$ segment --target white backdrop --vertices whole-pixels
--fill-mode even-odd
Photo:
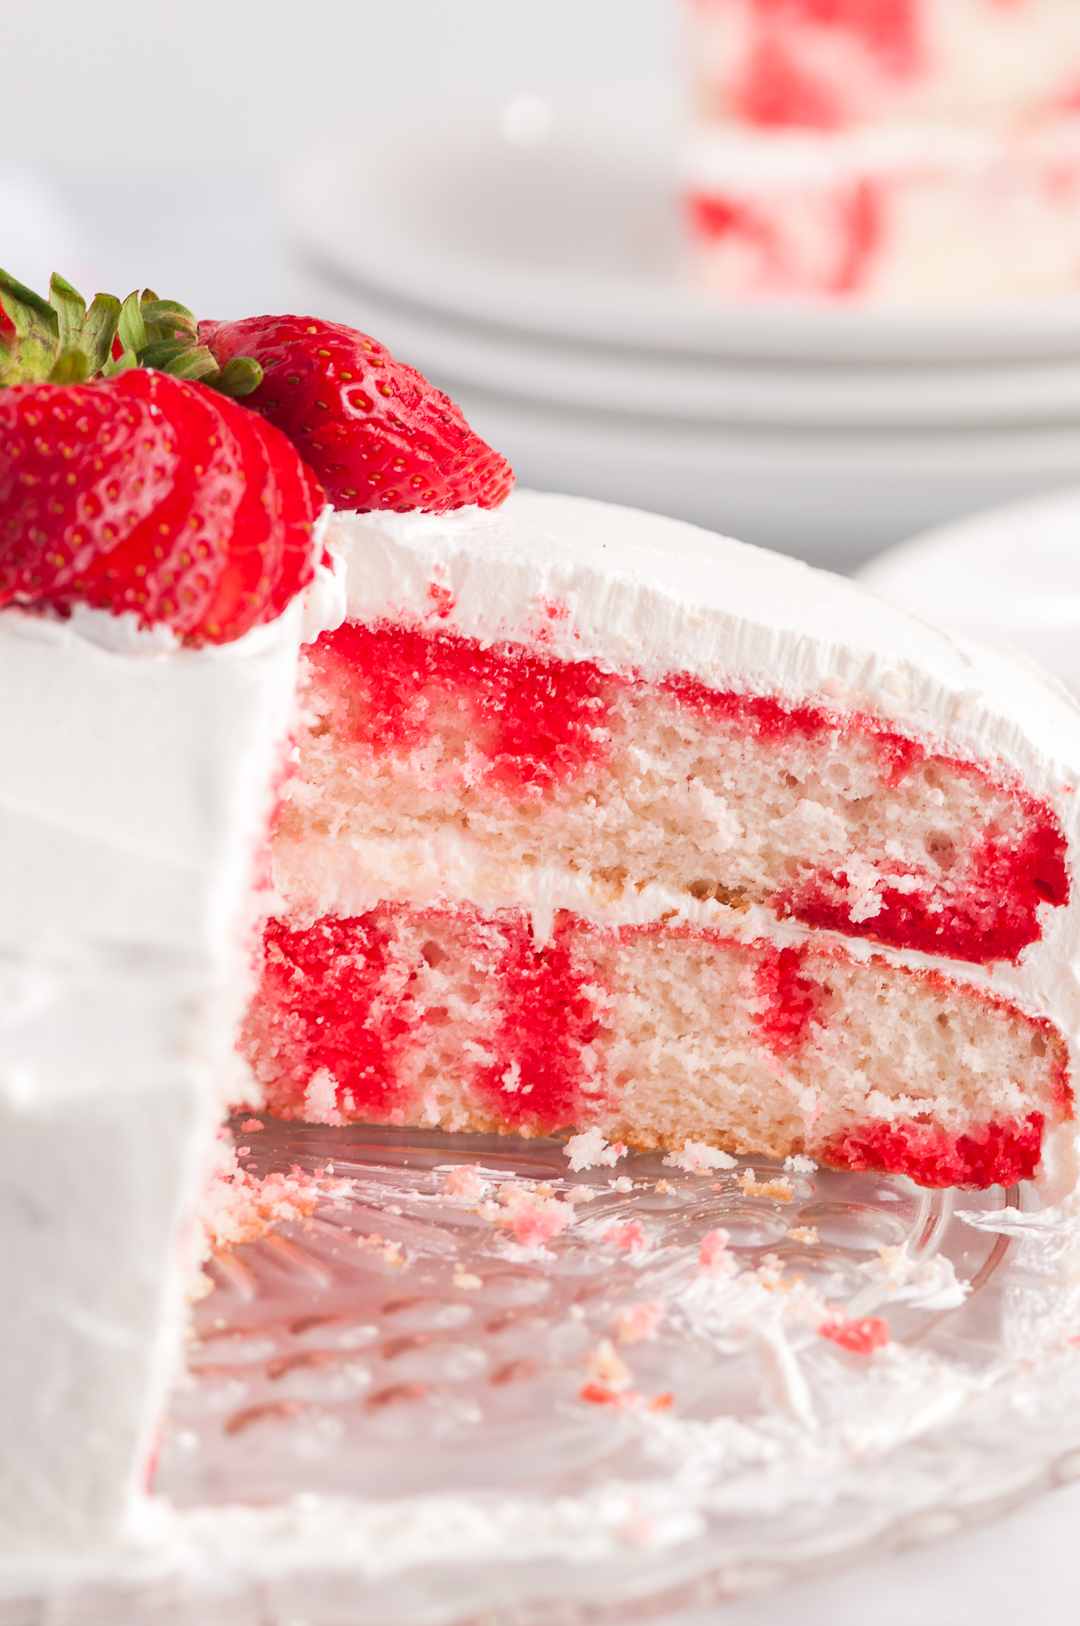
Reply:
[[[360,116],[384,113],[389,121],[407,119],[412,107],[525,90],[552,96],[585,80],[664,76],[676,51],[677,0],[186,0],[174,6],[151,0],[10,0],[2,7],[4,82],[0,105],[0,149],[6,156],[54,165],[259,164],[281,160],[306,140]]]
[[[4,85],[0,100],[0,267],[41,289],[56,268],[88,293],[103,287],[120,295],[145,284],[203,314],[223,317],[292,307],[291,280],[276,225],[275,184],[280,166],[313,139],[374,117],[404,128],[413,113],[478,101],[490,105],[529,92],[554,99],[586,82],[674,80],[679,44],[678,0],[187,0],[176,6],[137,0],[10,0],[2,8]]]

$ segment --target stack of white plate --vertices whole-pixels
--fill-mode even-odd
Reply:
[[[661,510],[844,570],[907,535],[981,506],[1080,480],[1080,300],[966,308],[876,311],[840,306],[733,306],[713,301],[681,282],[674,126],[645,96],[597,94],[554,111],[526,97],[497,112],[419,121],[404,114],[399,128],[356,132],[310,151],[288,172],[285,201],[307,308],[372,332],[455,396],[479,432],[510,457],[522,482]]]

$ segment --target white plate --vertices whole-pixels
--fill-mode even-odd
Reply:
[[[355,1128],[336,1130],[269,1122],[251,1141],[256,1170],[321,1174],[314,1213],[214,1260],[215,1291],[197,1305],[187,1376],[173,1398],[142,1538],[124,1555],[93,1554],[68,1574],[0,1572],[0,1614],[5,1621],[122,1626],[295,1626],[429,1626],[482,1619],[569,1626],[687,1607],[758,1590],[972,1525],[1080,1472],[1080,1308],[1062,1281],[1063,1250],[1075,1246],[1077,1225],[1028,1209],[1025,1194],[922,1192],[903,1177],[783,1170],[757,1158],[699,1178],[648,1154],[571,1176],[560,1143]],[[511,1217],[536,1188],[575,1197],[573,1222],[538,1248],[517,1239]],[[874,1356],[849,1352],[818,1332],[822,1303],[853,1321],[884,1317],[892,1340]],[[488,1191],[453,1196],[445,1173],[461,1164],[480,1164]],[[700,1264],[702,1238],[721,1228],[731,1247],[718,1270]],[[626,1341],[619,1330],[628,1313],[631,1332],[652,1323],[655,1336]],[[663,1305],[663,1319],[633,1315],[638,1305]]]
[[[357,130],[312,149],[291,166],[286,183],[286,208],[295,240],[313,264],[361,288],[470,322],[513,332],[700,357],[910,365],[917,362],[983,364],[1080,359],[1080,298],[943,308],[874,309],[823,304],[725,305],[680,283],[676,124],[648,94],[607,91],[555,109],[549,140],[526,149],[507,140],[499,110],[464,113]]]
[[[910,540],[867,564],[858,575],[868,587],[919,615],[997,644],[1018,649],[1058,676],[1080,696],[1080,489],[1073,488],[1027,502],[985,512]]]
[[[976,366],[894,367],[766,363],[745,358],[681,355],[558,339],[470,322],[381,293],[360,290],[308,270],[309,281],[322,305],[343,299],[364,314],[367,327],[428,375],[451,381],[456,388],[494,391],[526,402],[688,424],[784,430],[914,430],[1048,427],[1080,424],[1080,362],[1063,361]]]
[[[454,369],[449,351],[443,355],[448,371],[411,342],[417,334],[394,306],[309,278],[296,292],[305,309],[373,332],[403,359],[418,366],[460,403],[477,432],[509,458],[522,485],[623,503],[680,518],[841,571],[853,570],[881,549],[952,516],[1080,479],[1080,429],[918,434],[792,431],[753,429],[536,402],[471,383]]]

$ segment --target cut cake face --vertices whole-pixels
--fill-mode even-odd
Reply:
[[[1036,674],[990,652],[960,646],[845,582],[675,522],[573,499],[519,494],[498,514],[337,516],[336,544],[346,557],[350,619],[312,649],[304,698],[308,720],[273,842],[278,905],[265,937],[261,988],[246,1022],[245,1045],[272,1111],[333,1123],[361,1119],[550,1134],[595,1127],[630,1144],[679,1148],[686,1139],[781,1157],[801,1152],[842,1166],[898,1170],[930,1185],[1012,1183],[1071,1138],[1076,929],[1069,861],[1080,722],[1072,703]]]

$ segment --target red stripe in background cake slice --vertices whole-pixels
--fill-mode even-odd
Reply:
[[[796,127],[826,130],[842,126],[863,106],[872,84],[866,85],[852,58],[852,45],[874,72],[895,80],[913,77],[922,65],[924,55],[918,29],[916,0],[750,0],[755,22],[754,38],[730,91],[731,110],[736,117],[759,127]]]
[[[406,750],[423,744],[437,726],[456,721],[446,713],[456,706],[458,727],[467,726],[470,750],[486,783],[506,796],[537,796],[548,785],[572,780],[605,755],[603,677],[589,662],[566,662],[513,645],[485,646],[475,640],[394,625],[348,622],[320,639],[312,656],[315,667],[337,665],[347,670],[359,730],[376,751]]]
[[[848,34],[883,65],[895,72],[913,73],[919,65],[921,54],[917,14],[917,0],[750,0],[761,25],[789,29],[794,25]]]

